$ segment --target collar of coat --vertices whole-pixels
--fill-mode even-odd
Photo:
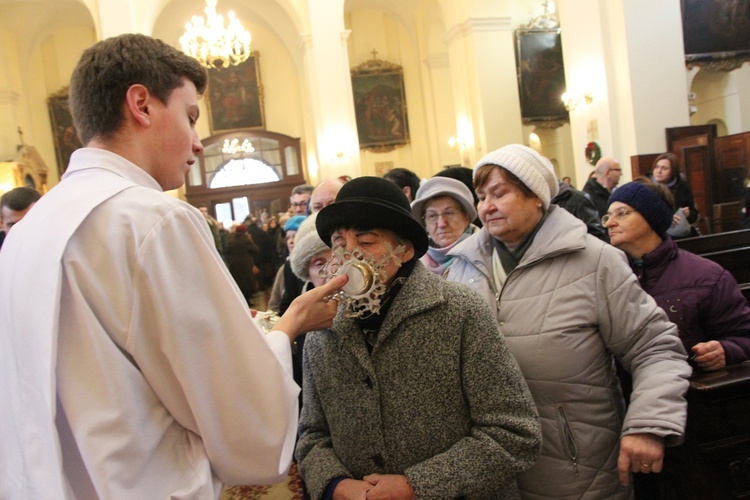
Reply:
[[[519,264],[518,269],[544,259],[567,253],[584,249],[586,245],[586,239],[587,229],[584,223],[565,210],[555,205],[551,205],[548,210],[545,222],[538,231],[532,242]],[[485,226],[479,231],[449,252],[449,255],[454,255],[466,260],[487,276],[491,276],[491,259],[493,244],[493,238]]]
[[[406,318],[438,306],[446,301],[442,288],[443,279],[431,272],[420,262],[416,262],[414,269],[396,296],[381,326],[378,336],[378,343],[398,331],[400,325]],[[366,353],[364,334],[357,324],[356,319],[345,317],[340,311],[334,319],[332,328],[336,333],[341,343],[361,344]]]

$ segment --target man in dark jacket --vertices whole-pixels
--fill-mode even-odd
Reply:
[[[563,208],[585,223],[587,227],[588,233],[606,242],[610,242],[607,233],[601,223],[601,216],[587,194],[574,188],[565,182],[559,182],[559,192],[550,202]]]
[[[587,181],[582,191],[588,195],[599,213],[600,217],[606,214],[609,204],[609,197],[613,190],[619,182],[622,172],[619,162],[613,158],[607,157],[600,159],[597,163],[594,175]]]

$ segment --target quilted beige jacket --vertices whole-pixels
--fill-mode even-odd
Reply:
[[[490,277],[493,240],[485,227],[452,251],[458,258],[451,268],[447,279],[465,283],[480,293],[496,312],[498,323],[528,383],[541,417],[543,437],[542,454],[534,467],[518,477],[523,498],[627,498],[631,493],[618,484],[617,463],[620,437],[625,434],[648,432],[665,437],[668,445],[680,442],[686,422],[686,404],[684,397],[691,371],[675,327],[651,297],[642,290],[621,251],[587,234],[585,225],[564,210],[553,205],[518,267],[509,274],[502,290],[496,291]],[[613,365],[614,354],[633,375],[634,388],[627,413]]]

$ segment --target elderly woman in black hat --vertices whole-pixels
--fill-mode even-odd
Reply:
[[[518,482],[523,496],[534,498],[630,498],[630,471],[660,472],[665,444],[680,443],[686,419],[685,391],[690,370],[675,327],[638,284],[621,252],[587,233],[584,223],[551,202],[559,187],[551,162],[527,146],[512,144],[487,154],[475,167],[474,182],[479,199],[478,212],[484,227],[450,252],[458,257],[449,270],[448,279],[468,284],[486,299],[527,381],[541,417],[544,440],[540,458],[532,469],[519,475]],[[634,395],[626,412],[612,357],[620,358],[624,366],[633,373]]]
[[[411,204],[412,213],[415,218],[422,222],[429,237],[429,246],[426,253],[420,259],[423,264],[435,274],[444,275],[455,257],[448,255],[449,251],[457,244],[467,238],[479,229],[471,221],[475,219],[477,215],[471,191],[461,181],[446,177],[433,177],[425,182],[420,188],[417,197]]]
[[[418,261],[429,245],[424,229],[413,217],[406,197],[396,185],[378,177],[359,177],[340,189],[336,202],[320,211],[315,225],[322,240],[332,246],[333,256],[327,267],[329,275],[349,274],[348,286],[336,299],[342,302],[331,329],[308,333],[303,356],[305,389],[296,454],[300,472],[312,498],[362,498],[415,498],[505,498],[517,494],[515,476],[532,465],[540,447],[539,423],[529,392],[486,304],[465,286],[447,282],[429,271]]]
[[[612,244],[626,253],[642,287],[650,294],[678,327],[684,347],[691,355],[691,361],[703,370],[712,371],[750,359],[750,308],[732,275],[717,263],[678,248],[674,241],[667,234],[673,219],[670,193],[663,186],[645,181],[626,183],[611,195],[609,210],[602,220],[609,232]]]

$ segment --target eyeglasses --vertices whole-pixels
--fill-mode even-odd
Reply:
[[[607,170],[611,171],[615,171],[620,172],[623,170],[620,168],[611,168]]]
[[[446,222],[450,223],[456,220],[461,213],[461,212],[454,210],[447,210],[441,213],[435,212],[428,212],[421,218],[428,224],[437,224],[439,217],[443,217]]]
[[[624,208],[620,208],[611,213],[608,213],[603,216],[601,220],[602,225],[606,225],[608,221],[613,220],[614,222],[618,222],[636,210]]]
[[[308,203],[307,201],[302,201],[304,202],[292,202],[291,205],[297,207],[306,207]]]

